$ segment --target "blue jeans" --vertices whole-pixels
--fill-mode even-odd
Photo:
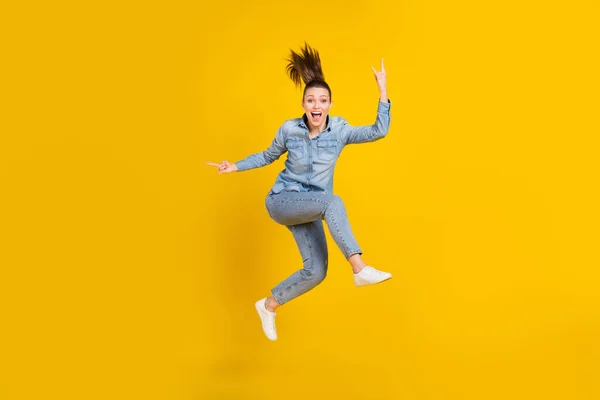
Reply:
[[[326,275],[328,264],[328,250],[322,220],[326,221],[330,234],[344,255],[346,259],[355,254],[362,254],[353,234],[348,219],[345,206],[340,196],[316,192],[299,192],[283,191],[276,194],[270,192],[266,199],[266,207],[270,216],[274,221],[287,227],[292,233],[297,244],[303,260],[303,269],[297,271],[272,289],[272,293],[278,304],[283,304],[307,292],[322,282]]]

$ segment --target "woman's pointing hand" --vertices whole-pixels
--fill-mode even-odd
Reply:
[[[234,163],[228,163],[230,162],[223,160],[220,164],[208,162],[205,163],[212,166],[218,167],[218,172],[219,174],[223,173],[227,173],[234,172],[238,170],[237,165]]]

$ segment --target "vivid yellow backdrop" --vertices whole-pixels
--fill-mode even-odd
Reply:
[[[342,1],[289,3],[277,1],[176,2],[17,3],[3,6],[0,24],[3,57],[0,160],[1,218],[0,264],[0,399],[184,399],[599,399],[600,282],[598,248],[598,2],[452,1]],[[380,286],[355,289],[350,271],[330,237],[330,273],[323,285],[279,310],[278,342],[265,340],[252,304],[302,264],[289,231],[268,218],[263,199],[282,167],[283,158],[267,168],[220,176],[205,161],[236,160],[266,148],[283,120],[301,115],[300,93],[283,73],[288,49],[297,49],[305,40],[320,51],[334,100],[333,115],[341,115],[357,126],[374,121],[378,92],[370,69],[385,57],[394,119],[387,139],[346,149],[336,170],[335,191],[345,199],[353,228],[370,264],[394,272],[394,279]]]

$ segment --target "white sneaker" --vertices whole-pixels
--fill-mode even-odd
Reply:
[[[277,313],[267,310],[265,304],[266,298],[264,298],[255,302],[255,307],[258,313],[262,323],[262,327],[264,332],[268,339],[273,341],[277,339],[277,336],[274,319],[276,314]]]
[[[374,284],[384,281],[391,278],[392,274],[387,272],[383,272],[369,266],[367,266],[358,273],[354,275],[354,281],[356,286],[362,286]]]

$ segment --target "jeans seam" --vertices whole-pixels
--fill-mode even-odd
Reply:
[[[272,196],[271,200],[276,202],[283,203],[289,203],[297,201],[305,201],[307,200],[317,202],[328,205],[325,214],[329,208],[333,206],[333,204],[327,202],[319,199],[311,198],[297,198],[289,200],[282,200],[276,199]],[[348,248],[347,243],[343,239],[341,233],[340,235],[340,230],[335,219],[332,214],[332,218],[336,232],[341,239],[345,249],[345,255],[347,259],[351,254],[347,254],[351,251]]]
[[[297,201],[306,201],[306,200],[323,203],[324,204],[328,204],[327,202],[319,199],[311,198],[298,198],[290,200],[282,200],[276,199],[273,197],[270,199],[275,202],[284,203],[289,203]]]
[[[309,201],[318,202],[323,204],[327,204],[328,206],[325,212],[326,213],[328,209],[334,205],[323,200],[314,198],[305,198],[301,197],[288,200],[281,200],[276,198],[276,196],[271,196],[271,201],[281,203],[290,203],[298,201]],[[333,219],[335,229],[343,244],[345,249],[344,253],[346,258],[347,258],[354,254],[363,253],[359,250],[355,251],[349,249],[347,244],[344,240],[340,234],[340,230],[334,217],[332,215],[332,221]]]
[[[349,248],[348,250],[348,246],[340,232],[340,230],[337,221],[333,214],[334,214],[332,211],[331,216],[331,218],[334,224],[335,229],[343,244],[345,249],[345,254],[348,254]],[[332,204],[330,204],[327,209],[325,213],[334,205]]]
[[[304,236],[306,241],[306,245],[307,245],[309,249],[309,253],[310,269],[307,269],[303,262],[303,270],[306,270],[309,278],[313,276],[314,259],[315,257],[310,240],[309,233],[305,232]]]

